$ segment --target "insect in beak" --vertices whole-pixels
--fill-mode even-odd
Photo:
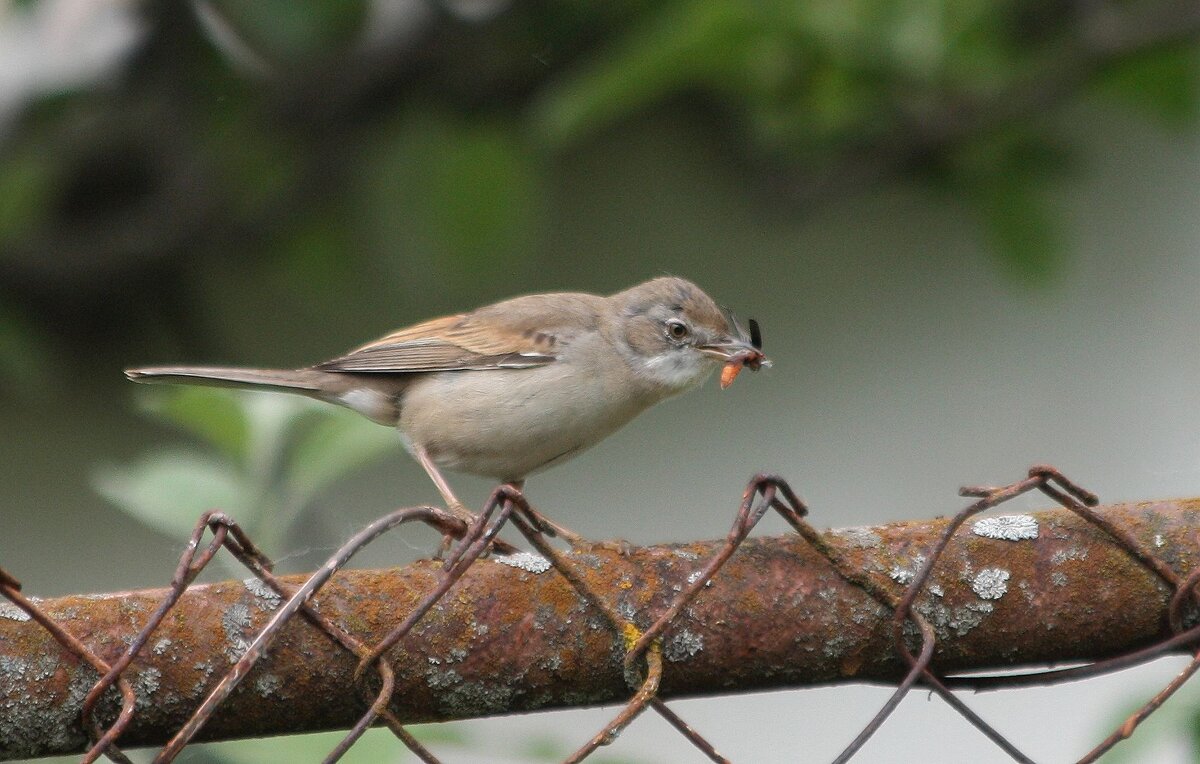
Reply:
[[[763,367],[768,367],[772,364],[762,352],[762,338],[760,326],[756,320],[749,318],[750,347],[737,352],[730,356],[722,370],[720,381],[720,388],[725,389],[731,385],[744,366],[756,371]]]

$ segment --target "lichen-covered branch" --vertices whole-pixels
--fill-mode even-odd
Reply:
[[[1102,532],[1068,511],[1054,510],[970,523],[947,549],[916,607],[938,633],[934,669],[944,672],[1095,659],[1141,647],[1167,635],[1168,586]],[[397,680],[391,708],[401,721],[435,721],[627,700],[630,692],[622,671],[624,643],[554,570],[531,556],[482,559],[389,655]],[[750,539],[664,634],[662,698],[848,682],[895,681],[906,671],[891,642],[890,611],[835,572],[828,561],[796,536]],[[255,579],[191,587],[126,673],[138,695],[136,718],[118,742],[124,746],[164,743],[196,707],[277,609],[281,599]],[[368,696],[352,679],[358,659],[304,618],[295,618],[203,731],[207,740],[349,727],[360,716]],[[86,747],[79,721],[82,699],[98,676],[16,608],[0,602],[0,760],[74,752]],[[616,611],[645,626],[663,611],[717,547],[716,541],[633,549],[627,557],[605,548],[567,555],[593,589],[607,597]],[[379,641],[437,583],[439,564],[422,561],[401,569],[340,572],[314,599],[319,612],[368,644]],[[103,659],[113,662],[164,595],[164,589],[71,597],[43,601],[40,606]],[[936,520],[830,531],[827,537],[855,567],[900,594],[945,524]],[[1103,507],[1097,510],[1128,530],[1184,577],[1200,558],[1200,499]],[[114,692],[98,709],[101,720],[108,723],[118,704]]]

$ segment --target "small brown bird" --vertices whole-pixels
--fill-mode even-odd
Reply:
[[[124,373],[133,381],[229,386],[290,392],[349,407],[377,422],[398,428],[407,448],[427,472],[452,511],[464,520],[472,517],[450,489],[439,468],[486,476],[521,487],[525,477],[571,458],[613,433],[653,404],[697,386],[723,365],[722,388],[728,385],[744,365],[754,370],[770,364],[761,351],[756,323],[751,321],[751,337],[700,288],[681,278],[663,276],[607,297],[581,293],[549,293],[517,297],[466,313],[430,320],[396,331],[342,356],[310,367],[293,370],[182,366],[130,369]],[[574,543],[579,537],[563,532]]]

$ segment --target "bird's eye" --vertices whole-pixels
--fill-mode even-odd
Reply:
[[[683,340],[689,335],[690,331],[685,323],[677,320],[672,320],[667,322],[666,326],[668,336],[674,340]]]

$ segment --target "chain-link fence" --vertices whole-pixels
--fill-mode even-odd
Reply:
[[[433,506],[402,509],[381,518],[351,538],[311,576],[280,576],[235,521],[218,511],[201,516],[168,589],[42,601],[21,594],[19,581],[1,570],[0,655],[0,759],[87,750],[81,761],[129,761],[117,746],[162,745],[155,762],[171,762],[192,740],[349,728],[325,761],[337,761],[371,725],[385,725],[424,762],[439,760],[403,727],[404,723],[625,700],[613,719],[565,760],[579,762],[614,738],[648,708],[659,714],[712,761],[727,760],[667,705],[665,697],[853,680],[894,681],[896,692],[836,761],[849,761],[914,686],[932,690],[1016,761],[1032,760],[976,714],[952,691],[1042,684],[1097,674],[1195,645],[1200,633],[1191,616],[1200,569],[1200,500],[1099,507],[1094,496],[1049,467],[1039,466],[1013,485],[962,489],[974,502],[950,520],[820,532],[806,522],[804,504],[778,476],[758,475],[748,485],[726,540],[637,549],[617,543],[560,551],[548,540],[548,526],[517,490],[502,485],[470,526]],[[352,557],[382,534],[415,521],[455,540],[446,557],[394,571],[342,571]],[[1178,677],[1079,761],[1093,761],[1125,737],[1200,667],[1200,655]],[[1062,510],[981,518],[964,530],[971,517],[1035,489],[1055,500]],[[198,586],[194,579],[224,548],[254,576],[244,581]],[[1066,661],[1089,660],[1086,666],[1032,673],[955,677],[955,671]],[[756,523],[773,509],[797,535],[746,542]],[[492,549],[497,532],[514,526],[536,551],[501,556]],[[1018,581],[1023,599],[1008,591]]]

